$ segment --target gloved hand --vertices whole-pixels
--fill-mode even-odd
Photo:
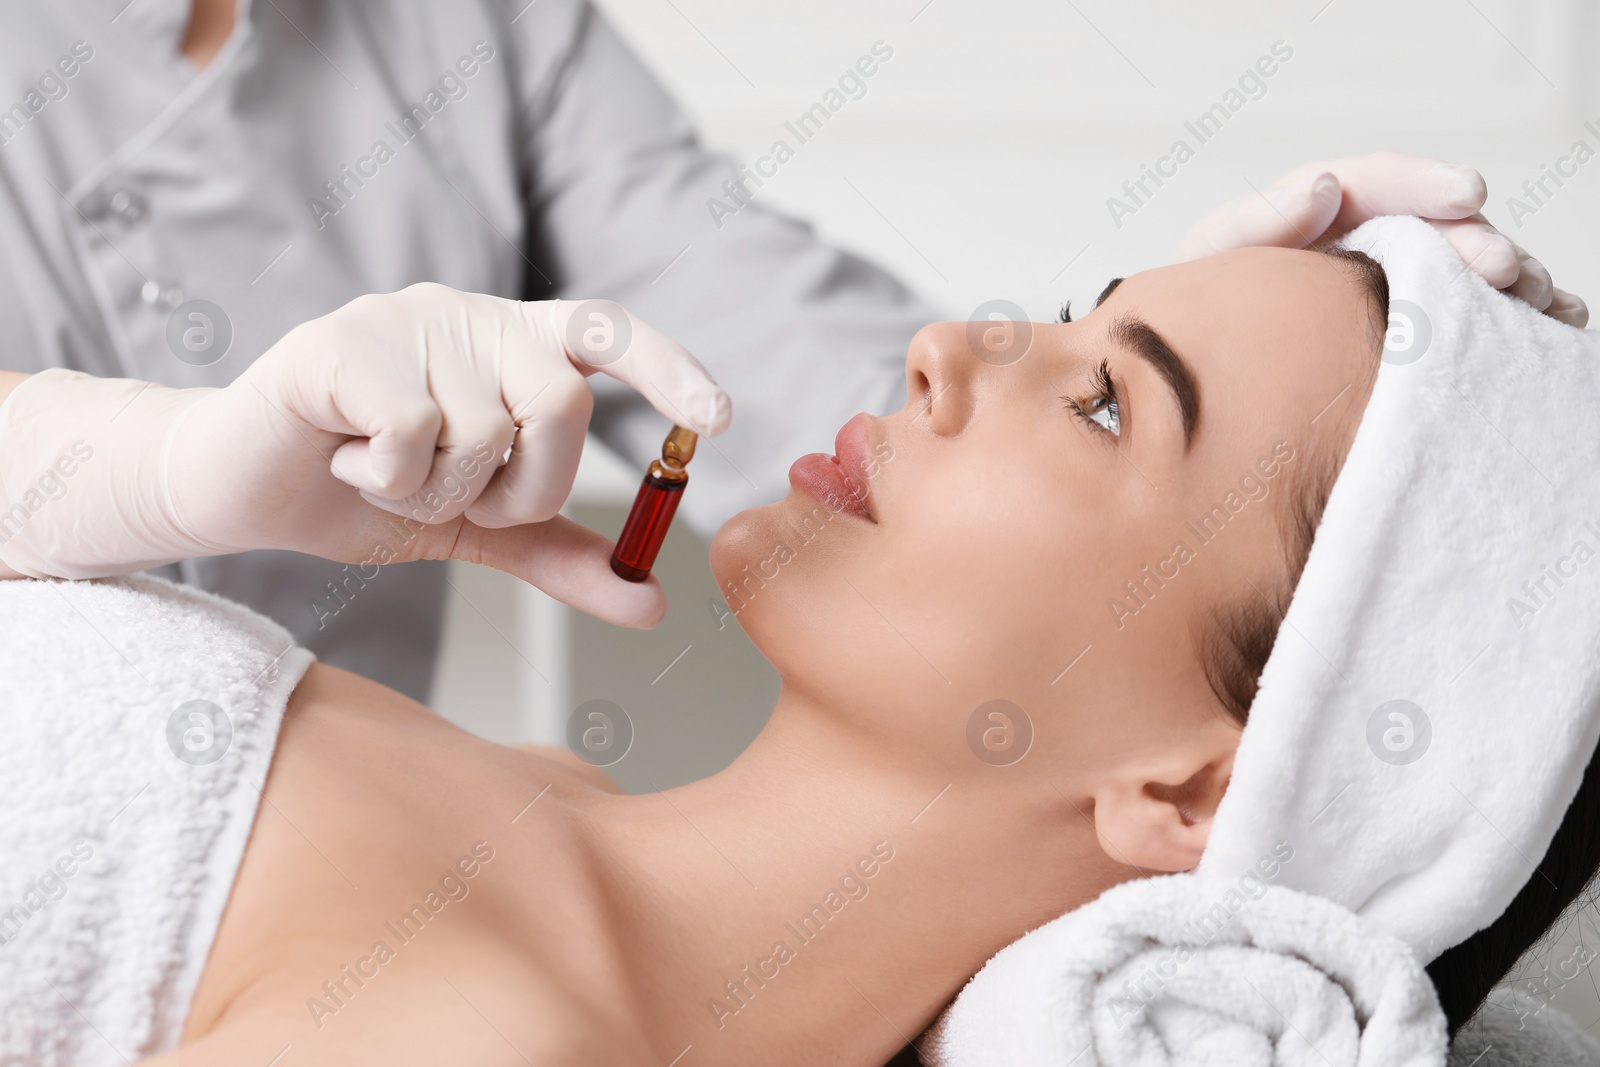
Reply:
[[[1468,266],[1495,287],[1518,297],[1560,321],[1582,328],[1589,320],[1584,300],[1554,287],[1549,270],[1485,220],[1480,211],[1488,195],[1483,176],[1471,168],[1396,152],[1382,152],[1369,155],[1307,164],[1293,170],[1261,194],[1253,193],[1219,207],[1192,226],[1177,249],[1175,260],[1182,261],[1245,246],[1306,247],[1325,235],[1339,236],[1371,218],[1389,214],[1416,215],[1428,221],[1448,239]]]
[[[654,626],[666,609],[658,582],[626,583],[609,571],[611,541],[556,514],[570,493],[594,400],[585,378],[598,370],[634,386],[668,419],[711,437],[730,422],[731,402],[686,350],[612,304],[626,321],[573,321],[597,306],[573,301],[519,302],[423,284],[392,295],[366,296],[290,332],[224,389],[181,389],[54,370],[24,380],[0,409],[0,562],[21,576],[79,578],[122,574],[186,558],[266,548],[292,550],[357,565],[455,557],[507,570],[579,609],[624,626]]]

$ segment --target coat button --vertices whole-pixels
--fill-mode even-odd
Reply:
[[[170,312],[184,302],[184,292],[178,283],[169,279],[152,279],[146,281],[141,288],[140,295],[145,304]]]
[[[142,195],[126,190],[117,190],[110,194],[106,202],[109,213],[125,226],[134,226],[144,221],[148,214],[148,203]]]

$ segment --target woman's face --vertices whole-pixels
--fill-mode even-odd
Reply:
[[[712,548],[713,569],[737,618],[782,675],[784,690],[910,760],[978,763],[968,745],[968,722],[981,704],[1001,698],[1019,707],[1034,729],[1030,759],[1064,780],[1084,781],[1130,761],[1158,765],[1176,731],[1236,736],[1202,669],[1198,639],[1217,611],[1254,600],[1285,603],[1285,499],[1313,457],[1342,462],[1375,374],[1384,323],[1352,267],[1322,253],[1261,247],[1129,276],[1083,319],[1065,324],[942,323],[921,330],[907,355],[908,403],[888,418],[857,417],[840,432],[838,461],[810,456],[796,463],[785,500],[739,514],[719,531]],[[828,503],[842,475],[864,496],[863,506]]]

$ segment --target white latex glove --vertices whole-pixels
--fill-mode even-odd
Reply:
[[[1337,237],[1376,216],[1394,214],[1418,216],[1429,222],[1447,238],[1468,266],[1495,287],[1518,297],[1560,321],[1582,328],[1589,321],[1585,301],[1555,287],[1547,268],[1484,219],[1480,211],[1487,198],[1487,185],[1476,169],[1398,152],[1381,153],[1307,164],[1293,170],[1261,194],[1253,193],[1219,207],[1192,226],[1177,249],[1175,260],[1184,261],[1235,248],[1253,246],[1305,247],[1325,236]]]
[[[286,335],[225,389],[179,389],[54,369],[25,379],[0,408],[0,561],[16,575],[79,578],[122,574],[186,558],[260,549],[287,549],[363,566],[419,559],[461,558],[511,572],[575,607],[622,626],[654,626],[666,609],[658,582],[626,583],[608,568],[613,542],[556,514],[571,490],[593,403],[586,376],[600,370],[636,388],[670,420],[712,437],[730,423],[731,401],[687,351],[619,307],[609,350],[585,349],[585,340],[604,346],[603,323],[572,320],[597,305],[571,301],[517,302],[424,283],[390,295],[363,297]]]

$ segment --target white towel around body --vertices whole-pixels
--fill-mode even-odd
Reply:
[[[937,1067],[1368,1067],[1443,1067],[1447,1045],[1445,1021],[1427,973],[1407,946],[1330,901],[1252,879],[1224,880],[1185,874],[1129,881],[1004,948],[980,971],[921,1043],[924,1061]]]
[[[250,833],[288,697],[314,658],[275,623],[218,597],[148,577],[89,582],[0,581],[0,884],[0,1065],[119,1067],[175,1046]]]

